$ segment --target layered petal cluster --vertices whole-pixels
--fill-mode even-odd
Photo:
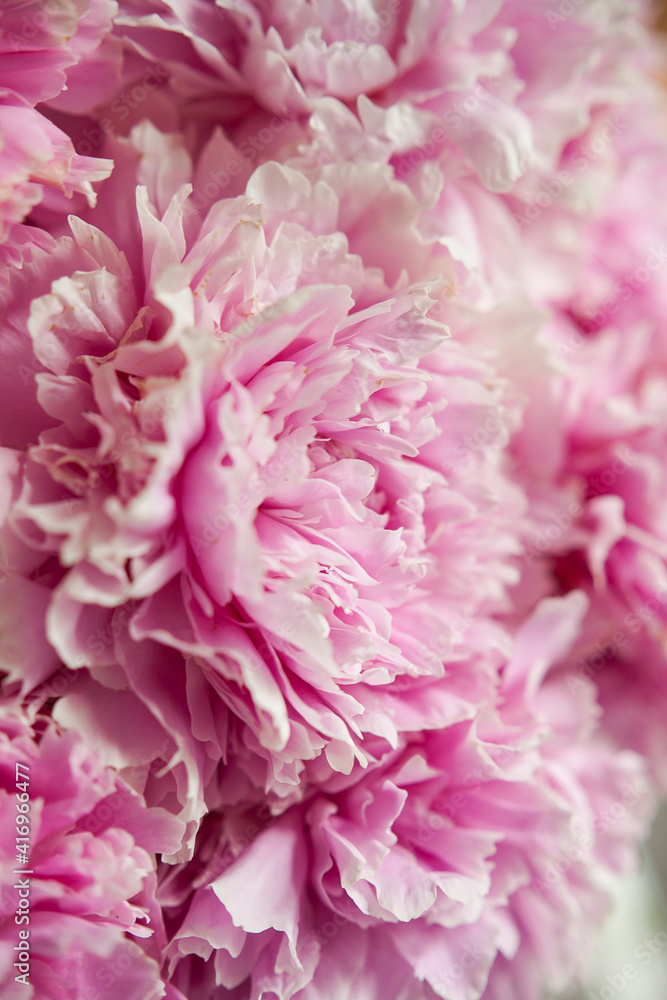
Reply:
[[[146,807],[144,800],[74,734],[61,732],[46,716],[37,716],[32,722],[3,702],[0,719],[0,813],[2,820],[0,947],[0,982],[6,998],[35,997],[54,1000],[63,996],[90,995],[106,1000],[122,995],[135,1000],[160,997],[166,994],[160,975],[160,957],[165,933],[156,899],[155,853],[173,850],[183,836],[182,824],[164,809]]]
[[[631,55],[638,43],[637,5],[631,0],[603,4],[584,0],[563,14],[536,0],[438,0],[427,5],[413,0],[349,3],[309,2],[176,3],[169,0],[139,5],[121,0],[112,31],[68,80],[67,107],[94,109],[99,126],[84,132],[82,151],[98,146],[108,135],[126,135],[132,125],[146,118],[164,130],[187,130],[192,142],[205,143],[212,126],[222,125],[235,145],[218,171],[232,187],[231,163],[254,164],[277,157],[284,161],[304,139],[318,159],[390,161],[400,179],[431,189],[440,177],[472,176],[488,189],[528,201],[557,169],[564,146],[583,132],[600,109],[624,101],[633,75]],[[99,84],[99,65],[105,66],[106,89]],[[89,76],[95,77],[94,93],[86,93]]]
[[[234,748],[238,780],[281,798],[300,795],[307,761],[316,780],[375,760],[362,741],[372,735],[396,747],[400,732],[423,728],[428,719],[409,705],[413,679],[419,705],[419,679],[443,675],[443,660],[471,625],[504,608],[523,501],[500,469],[503,434],[458,467],[451,461],[463,429],[495,406],[501,393],[488,366],[461,350],[436,351],[449,332],[433,315],[438,286],[411,285],[386,299],[384,270],[364,266],[343,232],[332,229],[351,201],[347,171],[327,171],[315,182],[287,167],[266,164],[251,177],[245,196],[217,202],[201,221],[180,186],[161,213],[146,188],[138,187],[136,218],[143,245],[143,274],[131,273],[126,258],[98,229],[72,218],[72,236],[35,247],[8,288],[6,389],[18,418],[3,442],[16,479],[5,528],[7,544],[22,572],[46,585],[46,639],[69,668],[91,667],[97,681],[118,688],[122,675],[161,721],[165,697],[180,703],[183,737],[194,731],[218,759]],[[484,678],[452,680],[448,699],[430,710],[429,727],[474,715]],[[155,643],[180,651],[177,669],[165,662],[163,682],[152,691]],[[398,677],[404,680],[394,719],[376,709],[377,699]],[[327,283],[335,269],[349,277],[349,287]]]
[[[66,85],[67,69],[96,49],[105,33],[109,31],[116,4],[109,0],[9,0],[0,9],[0,243],[6,240],[13,224],[22,221],[43,198],[45,186],[71,198],[75,191],[85,196],[92,205],[96,194],[91,184],[107,177],[113,166],[111,162],[77,154],[69,135],[36,109],[35,105],[57,97]]]
[[[406,748],[388,755],[382,765],[337,794],[316,793],[299,811],[293,808],[272,822],[265,812],[227,812],[203,827],[198,863],[171,871],[161,885],[162,906],[181,915],[180,926],[169,949],[174,980],[185,993],[200,982],[209,996],[264,995],[305,998],[335,997],[351,986],[359,999],[377,997],[384,988],[401,997],[436,996],[451,999],[539,996],[543,988],[562,989],[572,976],[573,937],[597,922],[609,904],[608,873],[628,867],[628,841],[639,834],[650,809],[650,796],[639,757],[629,753],[613,757],[603,743],[588,739],[595,722],[592,685],[584,698],[569,691],[564,681],[541,682],[552,661],[566,653],[586,607],[581,595],[544,601],[511,642],[509,658],[477,719],[413,737]],[[266,882],[252,879],[255,871],[266,872]]]
[[[7,2],[0,13],[0,392],[7,417],[0,428],[0,640],[2,788],[0,978],[9,995],[57,1000],[64,988],[90,1000],[378,1000],[542,1000],[583,976],[590,937],[611,904],[615,882],[632,869],[653,803],[646,771],[666,785],[667,538],[663,510],[667,440],[663,190],[667,144],[640,7],[629,0],[548,5],[539,0],[216,0]],[[13,974],[15,836],[17,763],[30,774],[30,995]]]
[[[664,396],[667,383],[664,270],[667,259],[663,205],[665,141],[656,128],[655,94],[648,90],[643,103],[626,109],[622,118],[596,127],[568,152],[563,162],[571,180],[541,213],[529,238],[540,266],[535,278],[536,291],[554,312],[545,332],[552,368],[534,388],[524,426],[513,443],[528,489],[534,498],[528,560],[533,569],[546,561],[554,567],[560,586],[585,588],[592,600],[591,612],[572,661],[573,682],[594,678],[600,687],[606,721],[626,745],[635,746],[652,759],[659,782],[666,782],[661,713],[664,695],[665,626],[667,622],[667,550],[663,506],[667,429]],[[591,215],[583,212],[590,184],[601,179],[606,186],[613,184],[613,197]],[[560,226],[564,245],[573,248],[569,262],[543,240],[550,225]],[[549,433],[550,446],[545,449],[543,433]]]

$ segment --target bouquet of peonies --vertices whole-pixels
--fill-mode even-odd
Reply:
[[[0,7],[0,622],[0,995],[9,1000],[541,1000],[577,981],[618,882],[635,866],[656,796],[667,785],[667,119],[647,7],[632,0],[2,0]]]

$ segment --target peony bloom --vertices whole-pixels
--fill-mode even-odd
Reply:
[[[653,203],[664,182],[665,140],[657,135],[645,40],[634,2],[581,0],[567,16],[538,0],[345,3],[298,0],[70,0],[43,17],[47,3],[6,3],[1,14],[0,190],[0,390],[8,418],[0,429],[0,733],[6,761],[3,809],[13,823],[15,758],[31,767],[34,924],[31,994],[55,1000],[64,987],[90,1000],[377,1000],[540,1000],[582,976],[589,939],[612,902],[614,883],[632,868],[653,802],[646,774],[665,782],[665,462],[664,214]],[[11,974],[14,923],[0,924],[4,985],[18,997]],[[11,892],[13,835],[5,843],[0,875]]]
[[[5,368],[8,396],[16,401],[17,421],[4,440],[15,481],[4,536],[22,577],[37,574],[46,608],[46,639],[69,668],[92,667],[96,681],[114,688],[127,683],[162,722],[164,700],[187,688],[179,730],[196,733],[216,757],[234,753],[232,798],[247,785],[282,799],[301,797],[303,784],[374,762],[375,751],[362,745],[366,735],[396,747],[401,731],[441,726],[473,715],[484,678],[451,678],[452,690],[424,716],[417,680],[443,674],[443,661],[471,625],[502,609],[513,570],[502,563],[520,548],[513,523],[521,513],[521,497],[504,478],[499,462],[503,433],[458,466],[452,460],[462,432],[498,403],[489,368],[472,353],[443,343],[448,333],[436,317],[438,286],[409,286],[387,299],[387,271],[352,254],[357,228],[329,235],[330,222],[361,212],[347,171],[325,170],[320,181],[271,164],[256,171],[243,197],[217,202],[202,219],[187,206],[188,188],[178,187],[169,201],[143,163],[152,190],[139,188],[135,224],[144,244],[144,271],[131,273],[124,255],[97,229],[72,219],[72,233],[43,248],[34,245],[7,287],[7,346],[16,362]],[[156,690],[149,688],[157,644],[182,653]],[[393,718],[377,708],[378,696],[399,677],[403,683]],[[386,171],[368,167],[387,203],[399,196]],[[334,268],[350,277],[348,287],[326,283]],[[406,265],[419,248],[407,225]],[[365,240],[375,220],[369,212]]]
[[[591,611],[572,660],[572,683],[594,679],[600,688],[606,723],[622,742],[649,755],[661,785],[667,780],[660,704],[664,706],[664,632],[667,619],[667,551],[662,499],[665,486],[664,460],[667,430],[663,398],[666,384],[664,267],[667,261],[664,239],[665,223],[659,193],[664,184],[662,165],[667,149],[663,136],[650,134],[655,96],[649,89],[644,106],[625,110],[611,139],[599,125],[563,158],[572,178],[565,191],[534,223],[535,233],[526,231],[535,254],[534,284],[553,314],[544,336],[552,362],[532,391],[524,426],[513,442],[519,468],[532,499],[533,525],[527,540],[530,566],[552,561],[557,589],[584,588],[591,598]],[[610,195],[592,216],[580,211],[589,195],[590,174],[602,179]],[[570,261],[553,253],[554,241],[544,241],[550,225],[560,227],[564,246],[580,248]]]
[[[122,995],[133,1000],[146,1000],[166,995],[159,973],[164,931],[155,898],[156,878],[153,854],[173,850],[182,837],[182,824],[163,809],[151,808],[74,734],[61,732],[46,716],[37,716],[32,723],[11,704],[3,703],[0,720],[0,752],[2,763],[0,794],[3,840],[0,867],[2,909],[0,919],[0,981],[7,1000],[23,997],[57,1000],[75,995],[107,1000]],[[29,934],[20,938],[27,943],[29,978],[20,981],[15,978],[27,970],[16,966],[19,928]]]
[[[266,812],[232,810],[205,823],[197,856],[184,870],[172,870],[161,884],[161,901],[167,913],[178,912],[180,926],[168,950],[173,980],[186,995],[226,996],[267,994],[307,1000],[338,995],[353,982],[356,996],[370,1000],[386,987],[399,997],[437,996],[450,1000],[505,997],[532,998],[567,985],[579,958],[582,928],[598,921],[609,904],[609,877],[632,864],[628,845],[640,834],[651,804],[639,757],[616,753],[591,735],[595,714],[592,685],[583,700],[562,681],[542,680],[551,662],[566,653],[587,604],[580,595],[543,602],[515,638],[476,720],[459,723],[437,733],[415,734],[404,749],[388,754],[381,765],[340,791],[323,795],[314,789],[311,800],[271,821]]]
[[[583,132],[601,107],[626,100],[631,55],[640,39],[632,0],[603,4],[587,0],[565,16],[545,8],[541,0],[473,0],[462,6],[443,0],[428,5],[400,0],[344,5],[305,2],[219,4],[158,2],[139,5],[121,0],[111,33],[68,76],[68,92],[49,104],[92,114],[98,125],[83,132],[82,153],[111,135],[127,135],[132,126],[147,118],[164,131],[184,131],[201,149],[214,126],[222,126],[233,145],[218,169],[226,188],[235,184],[227,169],[233,162],[254,165],[274,158],[283,161],[308,144],[318,157],[336,162],[377,160],[391,163],[399,178],[426,190],[435,188],[442,177],[472,176],[492,192],[510,192],[523,203],[530,201],[558,166],[563,147]]]
[[[0,11],[0,241],[5,241],[10,233],[12,224],[23,220],[44,195],[44,186],[62,191],[70,199],[75,192],[85,195],[91,205],[96,201],[92,183],[107,178],[113,166],[111,162],[77,154],[69,137],[33,106],[56,97],[66,84],[66,70],[85,54],[95,49],[104,33],[110,29],[110,19],[117,6],[110,0],[49,0],[45,2],[10,0]]]

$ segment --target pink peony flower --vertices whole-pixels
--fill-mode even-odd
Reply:
[[[8,418],[0,429],[0,746],[4,747],[3,829],[15,821],[14,760],[25,759],[31,771],[31,996],[145,1000],[376,1000],[534,1000],[576,982],[616,881],[631,869],[652,803],[645,770],[665,786],[665,456],[664,217],[660,204],[666,147],[658,127],[640,4],[579,2],[567,13],[534,0],[347,3],[70,0],[49,11],[46,3],[6,3],[0,16],[0,164],[0,389]],[[26,992],[13,976],[13,832],[3,840],[0,973],[11,998]]]
[[[10,704],[3,704],[0,725],[1,783],[0,792],[3,838],[0,868],[2,910],[0,921],[0,981],[7,1000],[26,996],[51,1000],[78,995],[105,1000],[121,995],[136,1000],[165,996],[159,973],[164,931],[155,898],[156,880],[153,853],[173,850],[182,837],[182,824],[162,808],[146,808],[144,801],[72,733],[63,734],[49,719],[39,715],[32,724]],[[25,947],[27,961],[20,959]]]
[[[44,185],[58,189],[70,198],[74,192],[81,192],[92,205],[95,199],[92,183],[107,178],[113,166],[111,162],[78,155],[73,148],[70,138],[33,107],[37,103],[56,97],[65,86],[67,69],[84,53],[94,49],[111,25],[110,19],[116,8],[112,0],[78,0],[35,2],[31,0],[8,0],[0,12],[0,242],[7,239],[13,223],[22,221],[42,198]]]
[[[626,98],[628,57],[638,40],[634,4],[626,0],[608,6],[586,1],[565,16],[531,0],[477,0],[462,7],[443,0],[429,5],[393,0],[375,4],[248,3],[229,5],[150,3],[141,8],[121,2],[113,33],[105,40],[101,51],[115,54],[120,42],[124,55],[117,95],[95,108],[106,132],[127,134],[128,127],[146,116],[163,129],[194,128],[206,137],[212,123],[224,126],[242,157],[256,163],[275,156],[285,144],[307,138],[333,159],[390,159],[400,178],[409,179],[425,161],[436,162],[447,178],[472,173],[491,191],[508,192],[524,177],[516,193],[528,198],[544,176],[557,167],[564,145],[584,130],[599,105]],[[158,66],[167,71],[149,82],[139,76]],[[139,100],[131,98],[133,83],[138,88]]]
[[[584,927],[598,920],[611,901],[606,890],[611,872],[625,871],[633,856],[627,845],[640,834],[651,802],[638,757],[615,753],[589,735],[596,715],[591,687],[583,701],[562,682],[541,681],[551,662],[566,653],[586,606],[580,595],[544,602],[515,638],[513,649],[475,722],[466,721],[433,734],[416,735],[402,751],[389,753],[382,765],[335,794],[317,792],[301,807],[270,821],[266,812],[232,810],[203,826],[198,855],[183,871],[172,870],[162,883],[161,901],[167,912],[179,912],[179,928],[169,948],[173,980],[188,995],[237,995],[319,998],[353,988],[359,997],[375,997],[383,985],[402,998],[425,995],[457,1000],[508,996],[536,997],[547,987],[558,990],[569,983]]]
[[[532,242],[537,256],[540,291],[554,314],[546,332],[552,364],[532,393],[524,426],[513,445],[531,496],[534,525],[528,540],[530,564],[551,559],[557,570],[556,587],[584,587],[592,600],[591,614],[572,660],[572,683],[593,678],[600,688],[606,723],[622,742],[649,755],[661,785],[666,781],[661,712],[663,696],[664,627],[667,620],[667,553],[661,501],[667,428],[662,400],[665,386],[665,293],[661,273],[667,261],[663,239],[665,219],[653,202],[663,182],[661,163],[667,150],[662,136],[649,137],[647,109],[642,108],[634,121],[628,110],[611,140],[599,128],[566,155],[569,166],[581,162],[564,203],[547,209]],[[589,184],[588,170],[603,176],[612,196],[590,217],[574,210],[576,192]],[[555,215],[570,241],[576,237],[581,248],[576,267],[558,262],[544,238]],[[541,282],[547,260],[557,278],[548,287]],[[550,446],[545,450],[543,433],[548,426]]]
[[[67,667],[89,666],[104,685],[128,684],[163,723],[165,698],[179,700],[183,738],[194,729],[216,757],[234,753],[235,782],[282,799],[299,798],[306,782],[373,763],[375,751],[362,747],[365,734],[397,746],[400,732],[448,724],[473,715],[485,677],[451,679],[452,689],[425,717],[422,696],[409,680],[442,675],[444,661],[472,624],[501,609],[514,572],[504,563],[518,548],[515,523],[522,501],[498,466],[504,434],[457,467],[453,461],[461,432],[497,403],[486,364],[453,345],[438,349],[447,331],[431,316],[438,304],[428,285],[414,286],[386,299],[389,264],[364,268],[354,249],[357,231],[350,218],[363,211],[350,185],[365,172],[326,169],[320,181],[271,164],[253,174],[244,197],[216,203],[202,221],[186,207],[187,188],[178,189],[161,214],[153,201],[168,198],[143,166],[154,197],[139,189],[136,225],[144,244],[144,272],[132,275],[123,254],[96,229],[72,219],[72,233],[43,250],[36,246],[7,289],[7,312],[13,333],[5,341],[18,363],[7,369],[7,397],[15,399],[23,434],[2,442],[14,452],[15,490],[4,532],[21,575],[38,573],[49,590],[46,637]],[[154,642],[182,652],[168,684],[145,687],[155,659]],[[378,697],[399,676],[405,680],[393,719],[378,708]],[[400,196],[385,170],[368,167],[388,201]],[[350,276],[348,288],[325,283],[335,269]],[[406,224],[406,266],[419,247]],[[327,232],[337,216],[351,235]],[[61,567],[50,579],[43,575],[55,555]],[[415,362],[428,351],[433,355],[419,371]],[[175,695],[187,683],[187,700]]]

